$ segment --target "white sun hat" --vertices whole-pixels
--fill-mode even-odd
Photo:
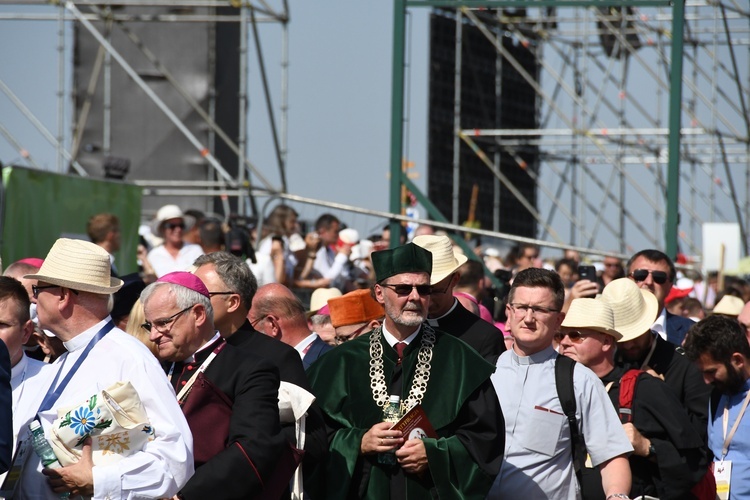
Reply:
[[[163,206],[158,210],[155,218],[151,224],[151,230],[154,235],[161,237],[163,237],[163,229],[162,224],[166,221],[173,219],[180,218],[184,221],[186,231],[192,228],[195,223],[195,218],[189,215],[184,214],[180,207],[176,205],[171,204]]]
[[[612,336],[618,341],[622,336],[615,328],[614,314],[610,305],[606,302],[601,300],[590,298],[579,298],[572,301],[564,319],[561,325],[562,328],[581,328],[588,329]]]
[[[432,268],[430,284],[434,285],[438,283],[455,271],[469,259],[465,255],[455,252],[451,241],[448,236],[427,235],[421,235],[413,238],[413,243],[431,252],[432,256]]]
[[[618,342],[626,342],[639,337],[650,330],[659,312],[659,306],[655,295],[648,290],[639,288],[630,278],[619,278],[609,283],[604,289],[599,300],[606,301],[610,306],[614,314],[615,329],[623,336]]]
[[[745,303],[742,299],[732,295],[724,295],[720,301],[714,306],[712,313],[735,317],[739,315],[744,307]]]
[[[45,258],[41,267],[36,274],[25,275],[24,279],[34,279],[74,290],[102,294],[113,294],[123,286],[123,281],[118,278],[111,277],[111,267],[109,253],[102,248],[90,242],[74,239],[60,238],[54,244]]]

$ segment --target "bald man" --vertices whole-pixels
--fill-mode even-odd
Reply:
[[[332,348],[315,333],[310,331],[308,325],[304,307],[300,301],[286,286],[275,283],[262,286],[255,295],[249,315],[250,322],[255,329],[292,347],[298,352],[306,369],[316,360]]]

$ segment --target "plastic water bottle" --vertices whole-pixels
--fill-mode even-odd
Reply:
[[[34,420],[28,425],[32,435],[32,446],[44,467],[54,469],[62,467],[56,456],[51,446],[45,437],[43,429],[38,421]],[[70,497],[70,493],[66,492],[59,495],[59,498],[66,499]]]
[[[383,422],[397,423],[401,419],[400,398],[398,395],[390,395],[388,404],[384,407],[383,414]],[[394,450],[389,452],[381,453],[378,457],[378,463],[386,465],[396,465],[397,461]]]

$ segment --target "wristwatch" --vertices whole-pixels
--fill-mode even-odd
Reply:
[[[656,450],[652,442],[649,446],[647,458],[650,458],[656,455]]]

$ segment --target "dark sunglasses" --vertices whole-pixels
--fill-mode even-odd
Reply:
[[[183,223],[167,223],[166,225],[165,223],[165,228],[171,230],[175,230],[173,229],[179,228],[184,230],[185,228],[185,224]]]
[[[568,332],[561,332],[554,335],[554,339],[557,343],[561,343],[566,336],[570,339],[571,342],[575,344],[579,344],[583,342],[585,338],[589,337],[590,335],[582,333],[578,331],[570,331]]]
[[[32,285],[32,294],[34,298],[34,299],[38,299],[39,294],[41,290],[45,289],[56,288],[63,288],[62,286],[58,285],[45,285],[41,286],[37,285]],[[78,295],[78,291],[71,289],[70,289],[74,294]]]
[[[647,279],[648,275],[651,274],[653,281],[658,284],[663,284],[667,281],[668,277],[667,273],[663,271],[652,271],[644,269],[637,269],[632,272],[630,276],[637,282],[641,282]]]
[[[416,289],[417,293],[421,296],[426,296],[432,293],[432,286],[427,284],[421,285],[397,284],[382,284],[380,285],[391,289],[395,292],[397,296],[401,296],[401,297],[410,295],[413,289]]]

